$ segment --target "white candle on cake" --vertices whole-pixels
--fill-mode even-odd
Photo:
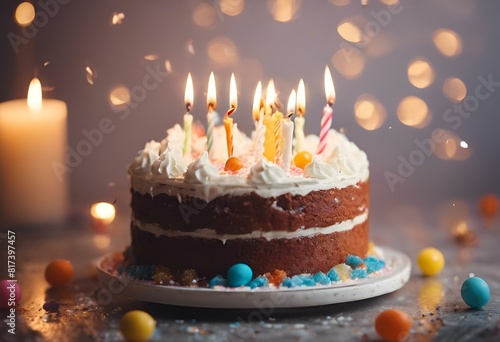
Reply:
[[[28,99],[11,100],[0,104],[0,210],[4,223],[11,225],[27,225],[43,223],[55,223],[63,221],[67,214],[68,196],[66,175],[67,171],[65,156],[67,121],[67,107],[63,101],[52,99],[42,99],[42,91],[40,81],[36,78],[29,84]]]

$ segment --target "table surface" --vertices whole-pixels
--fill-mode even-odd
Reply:
[[[96,231],[89,219],[80,219],[62,229],[16,230],[16,277],[23,290],[22,299],[16,310],[16,335],[8,334],[5,320],[0,326],[1,340],[44,341],[118,341],[123,339],[118,329],[120,317],[129,310],[138,309],[149,312],[157,321],[157,328],[152,340],[200,341],[281,340],[347,341],[356,340],[366,341],[378,340],[373,323],[378,313],[387,308],[397,308],[405,311],[413,317],[413,328],[409,341],[500,341],[500,269],[499,264],[500,218],[485,221],[469,211],[464,221],[463,209],[453,203],[453,207],[438,211],[434,208],[424,209],[404,205],[379,214],[371,219],[371,237],[377,244],[389,246],[404,251],[413,260],[411,280],[399,291],[379,297],[355,302],[307,308],[236,310],[185,308],[134,301],[116,294],[109,305],[100,305],[96,295],[101,287],[96,279],[95,260],[107,252],[121,250],[129,243],[129,219],[127,215],[119,215],[104,234]],[[486,280],[491,288],[491,300],[482,310],[473,310],[466,306],[460,296],[460,285],[472,273]],[[76,269],[75,280],[68,289],[54,290],[45,282],[43,273],[47,263],[57,258],[70,259]],[[415,262],[419,250],[428,246],[438,247],[446,257],[446,267],[438,277],[422,277]],[[459,242],[453,235],[453,227],[462,224],[475,234],[475,240],[470,243]],[[6,240],[2,238],[0,244],[1,260],[6,260]],[[8,313],[3,309],[0,314],[4,320]],[[2,279],[6,278],[5,270],[2,266]]]

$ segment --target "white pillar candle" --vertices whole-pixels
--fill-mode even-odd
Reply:
[[[64,173],[56,172],[54,165],[66,165],[65,156],[67,121],[67,105],[62,101],[50,99],[41,100],[41,85],[35,78],[30,86],[29,99],[30,107],[25,99],[14,100],[0,103],[0,210],[2,221],[9,225],[26,225],[61,222],[66,218],[68,202],[67,180]]]

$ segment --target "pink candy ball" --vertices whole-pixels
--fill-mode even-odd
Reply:
[[[17,304],[21,298],[22,294],[21,288],[16,282],[8,280],[2,280],[0,283],[0,309],[5,309],[14,307],[13,303]]]

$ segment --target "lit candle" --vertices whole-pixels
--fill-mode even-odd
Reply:
[[[276,137],[275,130],[275,120],[273,117],[274,106],[274,102],[276,95],[274,84],[274,80],[270,80],[267,88],[266,95],[266,107],[265,105],[263,124],[266,128],[265,132],[264,145],[264,155],[268,161],[274,161],[276,149],[275,144]]]
[[[263,123],[264,116],[263,113],[263,109],[261,105],[262,101],[262,86],[260,80],[257,86],[254,97],[253,104],[253,117],[255,121],[256,128],[255,137],[255,159],[256,163],[262,157],[264,148],[264,141],[265,137],[266,127]]]
[[[212,158],[213,153],[214,131],[214,111],[216,108],[216,88],[214,76],[213,71],[210,75],[209,80],[207,94],[207,104],[208,108],[207,119],[207,133],[206,131],[207,139],[207,150],[210,158]]]
[[[301,79],[298,86],[297,91],[297,112],[298,116],[295,119],[295,153],[302,151],[304,147],[304,135],[305,117],[304,119],[306,101],[305,96],[305,88],[304,84],[303,79]]]
[[[293,89],[288,100],[287,111],[288,113],[285,119],[282,119],[282,125],[283,147],[282,160],[281,167],[285,173],[285,175],[288,175],[291,160],[292,156],[293,132],[294,124],[289,118],[294,114],[296,103],[296,93]]]
[[[187,112],[184,116],[184,129],[185,137],[184,135],[183,155],[190,155],[191,153],[192,128],[193,117],[190,113],[193,103],[194,96],[193,93],[193,86],[191,74],[189,72],[187,79],[185,90],[185,104]]]
[[[225,116],[224,121],[224,125],[226,132],[227,149],[228,153],[228,158],[232,157],[234,148],[233,145],[233,119],[229,116],[236,111],[237,105],[237,93],[236,84],[235,80],[234,73],[232,73],[230,81],[230,107]]]
[[[61,222],[66,218],[68,201],[67,184],[66,174],[71,170],[66,164],[65,148],[66,150],[67,110],[66,104],[62,101],[51,99],[42,99],[42,91],[39,79],[33,79],[30,85],[27,99],[12,100],[0,104],[0,211],[1,221],[8,225],[27,225],[41,223],[54,223]]]
[[[331,127],[333,116],[333,112],[332,105],[334,104],[336,97],[335,91],[331,74],[330,69],[326,65],[324,77],[325,92],[327,103],[323,110],[323,115],[321,121],[320,139],[317,152],[318,155],[322,154],[325,150],[327,141],[326,140],[329,131]]]

